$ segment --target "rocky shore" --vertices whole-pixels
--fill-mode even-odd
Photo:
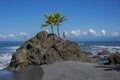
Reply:
[[[104,64],[111,65],[120,65],[120,53],[116,52],[117,53],[111,53],[106,50],[106,49],[104,50],[103,51],[98,53],[95,55],[91,54],[93,53],[88,52],[84,52],[86,55],[87,53],[88,58],[93,61],[97,63],[100,63],[96,61],[101,60],[106,61],[102,63]]]
[[[59,38],[54,34],[48,34],[48,33],[44,31],[39,33],[36,36],[30,39],[23,44],[21,45],[22,46],[15,51],[17,52],[12,55],[12,59],[7,69],[13,72],[9,73],[13,75],[7,78],[5,74],[0,74],[0,80],[9,80],[7,79],[16,80],[119,80],[120,78],[119,73],[120,75],[120,54],[116,53],[117,54],[110,54],[109,52],[105,51],[101,52],[96,55],[91,55],[93,54],[89,53],[82,52],[78,44],[75,43],[68,40],[61,39]],[[106,59],[110,62],[107,64],[115,64],[113,65],[107,65],[95,64],[95,60],[92,60],[95,58],[102,59]]]
[[[84,62],[88,62],[88,59],[86,55],[82,52],[81,51],[81,50],[78,44],[75,43],[67,40],[61,39],[60,39],[54,34],[49,34],[45,31],[43,31],[39,33],[34,37],[25,42],[22,46],[15,51],[17,52],[13,54],[11,62],[8,67],[8,69],[14,71],[18,71],[26,67],[26,66],[33,65],[39,65],[48,64],[64,61],[75,61]]]

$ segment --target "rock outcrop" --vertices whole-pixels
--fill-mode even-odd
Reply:
[[[109,64],[118,65],[120,65],[120,54],[118,53],[114,53],[116,54],[110,54],[109,59],[108,57],[109,63]]]
[[[96,56],[101,59],[106,60],[107,60],[110,55],[110,51],[109,53],[107,49],[106,49],[104,50],[103,51],[98,53]]]
[[[81,50],[78,44],[75,43],[67,40],[62,39],[58,39],[58,37],[54,34],[48,34],[48,33],[44,31],[39,33],[34,37],[32,38],[27,41],[22,45],[20,45],[22,46],[15,51],[17,52],[13,54],[12,57],[11,63],[9,64],[8,69],[11,70],[17,71],[20,70],[25,67],[31,65],[36,65],[49,64],[62,61],[69,61],[67,60],[75,61],[79,61],[83,62],[87,61],[87,58],[85,54],[81,52]]]
[[[98,53],[97,55],[109,55],[111,53],[109,52],[105,49],[106,50],[102,50],[104,51]]]

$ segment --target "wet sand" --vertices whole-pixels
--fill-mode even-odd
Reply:
[[[42,66],[31,66],[27,67],[24,69],[18,72],[11,72],[7,70],[1,70],[0,73],[0,80],[42,80],[43,74],[44,73],[41,67]]]
[[[101,65],[97,64],[85,63],[75,62],[69,61],[65,61],[67,62],[62,62],[48,65],[36,66],[30,66],[26,68],[19,72],[10,72],[6,70],[1,70],[0,73],[0,80],[120,80],[120,67],[118,66]]]
[[[14,75],[13,73],[6,70],[0,70],[0,80],[15,80]]]
[[[87,63],[82,63],[76,62],[66,61],[68,62],[64,62],[48,65],[44,65],[42,66],[44,73],[43,80],[120,80],[120,67],[112,66],[108,66],[95,64]]]

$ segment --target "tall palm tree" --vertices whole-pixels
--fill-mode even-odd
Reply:
[[[58,27],[57,28],[58,36],[60,39],[60,31],[59,27],[63,21],[67,20],[66,17],[61,15],[61,12],[56,12],[58,13],[54,14],[55,17],[54,22],[54,26]]]
[[[53,22],[55,18],[54,14],[51,13],[50,15],[44,15],[46,19],[44,22],[45,23],[41,25],[41,28],[49,26],[51,27],[52,34],[54,34],[53,27]]]

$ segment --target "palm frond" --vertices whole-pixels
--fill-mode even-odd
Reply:
[[[61,12],[57,12],[55,15],[56,18],[60,18],[61,16]]]
[[[68,19],[64,16],[60,18],[60,23],[67,20]]]
[[[47,14],[44,15],[46,19],[49,19],[49,15]]]
[[[42,28],[48,26],[48,24],[42,24],[40,28]]]

